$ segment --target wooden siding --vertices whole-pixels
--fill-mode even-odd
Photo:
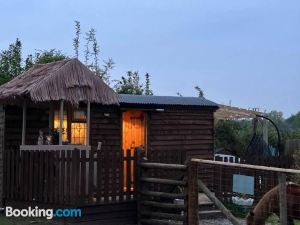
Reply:
[[[91,105],[91,119],[90,142],[92,149],[96,149],[98,145],[98,142],[102,142],[102,149],[116,151],[121,149],[121,113],[119,109],[115,107],[108,107],[97,105]]]
[[[6,106],[5,109],[5,116],[6,114],[5,123],[5,149],[17,149],[21,145],[22,127],[22,108],[18,107]],[[49,132],[49,118],[48,113],[45,109],[29,108],[27,109],[26,136],[26,145],[32,145],[37,144],[39,133],[40,128],[45,132]]]
[[[182,159],[191,158],[213,159],[214,131],[214,126],[213,111],[208,109],[196,110],[172,110],[170,109],[163,112],[154,111],[156,112],[149,112],[148,121],[148,154],[152,154],[156,155],[160,152],[168,151],[170,155],[170,152],[174,151],[174,154],[182,150]],[[201,179],[211,188],[213,187],[213,168],[207,167],[204,173],[199,174]],[[182,162],[174,161],[173,163],[184,163]]]
[[[205,159],[213,159],[213,111],[209,110],[172,110],[170,109],[163,112],[154,111],[156,112],[149,112],[148,125],[148,151],[181,150],[185,151],[187,157],[197,157]]]

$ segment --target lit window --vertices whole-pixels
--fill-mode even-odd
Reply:
[[[68,134],[67,129],[68,125],[67,118],[67,113],[68,112],[64,111],[63,122],[63,141],[68,141]],[[54,129],[57,129],[59,133],[60,121],[59,111],[55,111],[54,114]]]
[[[64,110],[63,125],[63,141],[65,142],[69,142],[72,144],[78,144],[85,145],[86,143],[86,128],[87,130],[86,123],[86,112],[83,110],[75,109],[71,115],[65,111]],[[59,132],[59,126],[60,122],[59,115],[59,111],[55,111],[54,114],[54,128],[58,130]],[[71,118],[70,124],[68,124],[68,120],[68,116],[70,116],[69,118]],[[70,139],[69,141],[68,139],[68,134]]]
[[[85,145],[86,143],[86,123],[72,123],[71,126],[71,143],[74,144],[80,144]]]

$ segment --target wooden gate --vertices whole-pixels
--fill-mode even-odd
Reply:
[[[197,165],[193,164],[190,161],[187,165],[177,164],[169,164],[149,162],[145,157],[145,152],[137,152],[136,182],[137,198],[138,224],[181,224],[198,225],[199,221],[198,208],[198,193],[197,176]],[[165,176],[168,174],[173,174],[173,176]],[[177,179],[174,175],[177,174]]]

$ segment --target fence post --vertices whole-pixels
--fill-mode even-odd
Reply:
[[[198,178],[198,174],[197,163],[192,161],[189,161],[187,165],[187,170],[188,174],[187,175],[188,179],[187,190],[187,224],[190,225],[198,225],[199,223],[199,215],[198,196],[198,181],[197,183]]]
[[[141,224],[140,220],[140,212],[141,208],[140,204],[141,200],[140,189],[140,182],[139,182],[141,174],[140,166],[139,165],[141,161],[142,163],[143,158],[145,155],[145,151],[140,149],[135,149],[134,159],[135,163],[134,176],[134,195],[137,202],[137,224],[139,225]]]
[[[4,172],[4,137],[5,119],[5,113],[3,107],[3,105],[0,105],[0,206],[1,208],[4,204],[3,199],[5,194],[4,191],[4,186],[5,182],[4,181],[5,177]]]
[[[279,173],[278,182],[279,180],[279,196],[280,214],[280,224],[283,225],[287,225],[287,201],[286,184],[286,174],[282,173]]]

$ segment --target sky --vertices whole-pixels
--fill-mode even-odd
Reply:
[[[199,85],[204,91],[205,97],[218,103],[231,105],[246,108],[258,108],[262,111],[278,110],[283,112],[285,118],[300,111],[300,0],[294,0],[195,0],[128,0],[124,1],[80,0],[26,0],[0,0],[0,50],[5,50],[17,37],[22,41],[24,57],[38,50],[57,49],[68,55],[74,56],[72,41],[74,37],[74,20],[80,21],[83,34],[92,27],[96,29],[98,41],[101,49],[101,60],[111,57],[116,62],[115,67],[111,74],[111,79],[118,79],[129,70],[137,70],[143,76],[147,71],[151,76],[152,89],[156,95],[174,95],[178,92],[185,96],[197,96],[194,86]],[[82,59],[83,57],[83,41],[80,49]]]

